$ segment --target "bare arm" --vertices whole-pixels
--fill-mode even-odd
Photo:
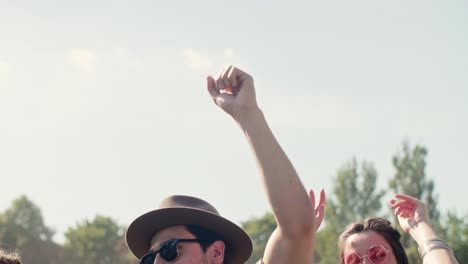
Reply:
[[[272,208],[278,227],[268,242],[263,258],[264,264],[283,263],[313,263],[313,242],[315,231],[316,213],[313,199],[310,199],[293,166],[275,138],[267,123],[264,114],[257,105],[254,84],[251,76],[234,67],[228,67],[220,75],[216,81],[212,78],[208,78],[208,89],[215,103],[234,118],[243,131],[252,151],[257,163],[266,194]]]
[[[394,209],[399,221],[400,225],[405,232],[409,233],[419,246],[424,248],[428,241],[439,239],[429,220],[427,209],[424,203],[415,198],[406,195],[396,194],[395,196],[397,200],[391,199],[392,209]],[[454,264],[458,264],[458,262],[450,249],[444,248],[437,248],[429,251],[423,256],[423,264],[434,264],[439,263]]]

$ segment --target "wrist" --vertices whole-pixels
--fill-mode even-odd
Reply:
[[[429,241],[433,239],[437,239],[438,237],[434,229],[429,223],[425,222],[421,222],[419,223],[418,223],[413,227],[409,229],[409,233],[413,239],[417,242],[418,245],[421,245],[427,241]]]
[[[264,119],[264,117],[263,113],[260,108],[257,106],[255,107],[246,109],[242,109],[237,112],[233,117],[238,124],[245,130],[246,128],[252,124],[258,123],[258,120]]]
[[[446,250],[451,254],[453,254],[453,251],[446,241],[437,238],[426,241],[419,245],[418,249],[421,259],[425,259],[423,258],[430,252],[434,250]]]

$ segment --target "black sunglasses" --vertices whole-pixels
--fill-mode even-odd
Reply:
[[[143,256],[139,261],[140,264],[154,264],[155,259],[157,254],[161,254],[160,255],[165,261],[170,262],[174,262],[179,256],[178,242],[179,243],[185,242],[198,243],[199,243],[205,240],[195,239],[176,239],[168,241],[164,244],[157,250],[153,252],[150,252]]]

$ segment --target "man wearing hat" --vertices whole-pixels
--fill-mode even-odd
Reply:
[[[135,256],[139,258],[142,264],[168,263],[225,264],[243,264],[250,256],[252,249],[252,243],[247,234],[237,225],[219,215],[218,211],[209,203],[201,199],[189,196],[175,195],[162,200],[158,209],[147,213],[134,220],[128,228],[126,237],[128,246]]]
[[[207,82],[208,90],[214,102],[237,122],[244,133],[256,160],[265,191],[277,223],[277,228],[268,240],[263,258],[259,263],[270,264],[313,264],[313,243],[316,230],[323,218],[325,197],[323,190],[316,208],[313,190],[308,194],[301,182],[294,168],[276,140],[257,104],[253,79],[251,76],[237,68],[229,66],[215,79],[209,76]],[[238,226],[219,215],[215,208],[205,201],[194,197],[184,196],[171,196],[162,201],[159,209],[146,213],[132,222],[127,231],[127,243],[130,249],[142,264],[166,263],[187,264],[242,264],[251,256],[252,244],[247,234]]]

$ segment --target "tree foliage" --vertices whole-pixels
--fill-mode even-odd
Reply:
[[[6,210],[5,212],[0,215],[0,239],[2,242],[2,246],[7,247],[21,247],[32,241],[49,241],[52,239],[53,233],[52,229],[46,226],[43,219],[41,211],[38,206],[37,206],[25,196],[21,196],[13,201],[11,207]]]
[[[110,218],[102,216],[96,216],[92,221],[86,220],[75,227],[68,230],[65,234],[67,240],[64,246],[75,254],[71,254],[75,259],[79,259],[84,264],[103,264],[120,263],[122,257],[116,254],[116,249],[118,241],[122,239],[123,233],[123,228]]]
[[[52,241],[53,233],[53,229],[45,225],[40,208],[25,196],[21,196],[12,202],[10,207],[0,214],[0,247],[5,249],[23,252],[23,259],[25,263],[51,263],[49,264],[60,263],[52,261],[52,259],[57,260],[62,248]]]
[[[326,222],[337,230],[343,230],[346,225],[357,218],[362,218],[366,216],[374,215],[381,209],[381,199],[386,191],[377,191],[376,185],[377,181],[377,173],[374,167],[371,163],[365,161],[362,163],[361,170],[358,170],[358,164],[356,159],[352,159],[341,168],[333,180],[333,189],[332,196],[327,200],[326,215]]]
[[[314,255],[315,263],[326,264],[334,264],[339,263],[339,256],[337,243],[339,234],[343,230],[339,230],[334,226],[330,224],[326,224],[316,235],[315,242],[315,249]]]
[[[54,233],[51,228],[45,225],[40,208],[25,196],[21,196],[12,202],[11,206],[2,213],[0,213],[0,247],[7,250],[19,252],[22,256],[24,263],[36,263],[59,264],[63,263],[76,264],[105,264],[109,263],[124,264],[136,263],[135,259],[129,252],[125,245],[123,237],[123,228],[108,217],[98,216],[91,221],[87,220],[73,228],[69,228],[66,234],[67,242],[63,245],[58,244],[52,240]]]
[[[452,246],[455,255],[460,263],[468,263],[468,214],[463,217],[459,217],[455,212],[448,212],[445,227],[444,229],[446,234],[448,244]]]
[[[258,218],[253,218],[241,224],[242,228],[247,232],[252,240],[253,244],[253,251],[252,255],[247,262],[247,264],[251,264],[255,263],[262,258],[265,247],[269,238],[273,232],[277,227],[275,219],[271,213],[267,213],[262,216]]]

